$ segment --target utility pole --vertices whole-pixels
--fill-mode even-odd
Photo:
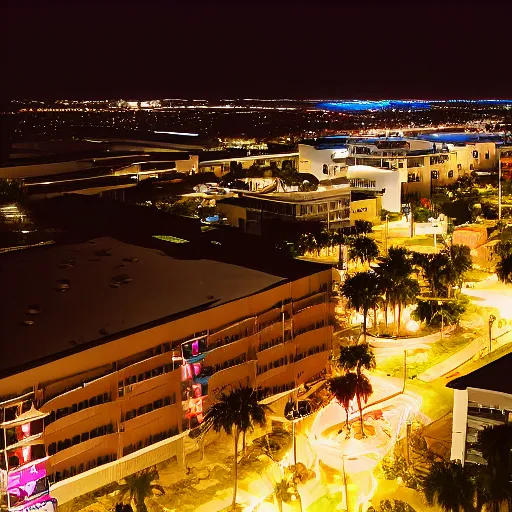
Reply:
[[[347,512],[348,512],[349,508],[348,499],[348,488],[346,475],[345,468],[345,454],[343,454],[342,457],[342,467],[344,482],[345,496],[346,504],[346,508]]]
[[[407,465],[409,468],[410,464],[410,440],[412,427],[412,423],[409,421],[407,421],[406,430],[406,457]]]
[[[410,203],[410,237],[413,238],[414,236],[414,216],[413,203]]]
[[[501,176],[502,172],[501,157],[501,148],[498,148],[498,166],[499,164],[498,181],[498,220],[501,220],[502,214],[502,187]]]
[[[491,353],[492,349],[492,328],[493,324],[496,320],[496,318],[494,315],[490,315],[489,320],[489,354]]]
[[[389,214],[386,213],[385,226],[385,251],[386,257],[388,254],[388,245],[389,227]]]
[[[406,382],[407,376],[407,349],[404,349],[404,358],[403,383],[403,388],[402,393],[406,392],[405,391]]]
[[[443,305],[442,301],[438,301],[438,306],[442,307],[441,308],[441,322],[442,320],[440,335],[441,333],[441,340],[443,339],[444,321],[444,316],[442,306]]]

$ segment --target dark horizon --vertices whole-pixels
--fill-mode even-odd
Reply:
[[[184,3],[147,0],[108,1],[8,0],[6,20],[8,41],[3,95],[8,99],[149,99],[172,98],[195,99],[405,99],[509,99],[512,95],[506,64],[507,50],[510,46],[508,21],[512,18],[511,6],[505,2],[490,3],[484,14],[480,3],[467,1],[461,5],[436,3],[384,5],[370,2],[361,7],[315,2],[282,3],[278,5],[263,1],[244,3],[218,2],[214,4],[197,1],[189,8]]]

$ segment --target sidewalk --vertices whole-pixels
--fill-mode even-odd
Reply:
[[[482,337],[478,337],[468,345],[445,360],[430,368],[416,377],[423,382],[430,382],[456,369],[476,355],[482,349],[484,341]]]

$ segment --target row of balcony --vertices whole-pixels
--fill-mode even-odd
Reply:
[[[110,402],[112,399],[111,393],[106,392],[87,399],[71,405],[71,406],[60,408],[51,412],[45,419],[45,427],[49,425],[55,421],[59,419],[69,415],[82,410],[99,405]]]
[[[117,454],[111,452],[111,454],[100,456],[85,463],[81,463],[78,465],[73,465],[66,469],[62,471],[58,471],[53,474],[48,474],[48,479],[51,484],[55,483],[68,478],[108,463],[117,460]]]
[[[67,438],[50,444],[47,450],[49,456],[54,455],[63,450],[95,438],[114,433],[117,429],[112,422],[108,424],[100,426],[88,431],[76,435],[71,438]]]
[[[123,456],[126,456],[145,447],[146,447],[161,441],[175,436],[179,434],[179,430],[177,426],[170,429],[165,430],[157,434],[151,435],[145,439],[132,444],[128,445],[123,448]]]
[[[60,408],[51,412],[45,420],[45,427],[59,419],[82,410],[112,401],[112,396],[110,392],[105,392],[66,407]],[[129,386],[174,370],[176,367],[176,362],[164,364],[143,373],[125,378],[124,381],[119,381],[119,397],[124,396],[125,386]],[[208,376],[220,370],[245,362],[246,358],[245,354],[209,368],[202,375]],[[261,344],[257,347],[262,351],[282,343],[282,337],[280,336]],[[324,326],[325,322],[323,320],[296,331],[296,335],[302,334],[311,330],[320,328]],[[285,337],[285,341],[291,339],[291,332],[286,330]],[[8,445],[15,443],[19,439],[12,437],[9,441]],[[167,398],[164,405],[169,405]],[[159,407],[157,402],[155,408]],[[135,415],[139,415],[137,410]],[[129,418],[131,413],[127,413]],[[319,299],[324,300],[321,296]],[[176,400],[173,398],[172,403]]]
[[[260,375],[268,371],[279,367],[297,362],[305,358],[324,351],[326,350],[326,345],[324,342],[323,344],[314,346],[309,348],[308,350],[298,354],[293,354],[285,355],[275,360],[263,365],[259,365],[257,371],[257,375]]]
[[[176,404],[176,395],[174,392],[172,395],[168,395],[151,403],[147,404],[136,409],[132,409],[121,415],[121,421],[123,422],[131,420],[136,417],[149,413],[157,409],[168,406]]]

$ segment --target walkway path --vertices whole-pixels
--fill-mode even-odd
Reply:
[[[441,362],[431,367],[417,376],[418,379],[425,382],[430,382],[456,369],[479,353],[479,351],[483,348],[484,340],[482,337],[477,337],[467,346]]]

